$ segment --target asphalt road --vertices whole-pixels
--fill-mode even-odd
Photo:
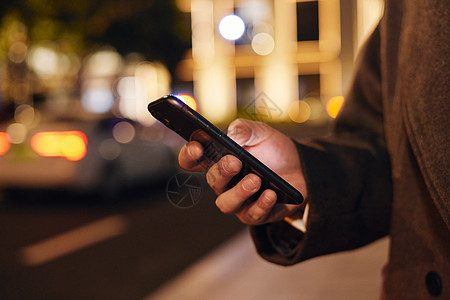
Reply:
[[[94,197],[75,197],[62,192],[42,193],[6,193],[0,190],[0,300],[19,299],[59,299],[122,299],[131,300],[144,298],[222,244],[235,234],[243,230],[244,226],[233,216],[221,214],[214,204],[215,194],[206,186],[202,174],[192,178],[183,173],[176,181],[162,182],[159,186],[122,194],[117,203],[101,203]],[[290,126],[278,126],[280,130],[293,137],[325,135],[326,127],[299,128]]]
[[[0,299],[129,299],[141,299],[221,244],[244,227],[234,216],[222,215],[214,205],[214,195],[204,184],[203,176],[200,176],[201,190],[196,189],[197,204],[190,208],[179,208],[170,203],[167,196],[166,185],[123,195],[118,203],[97,203],[96,199],[71,197],[63,193],[46,193],[38,197],[34,196],[29,197],[22,194],[3,194],[0,203]]]

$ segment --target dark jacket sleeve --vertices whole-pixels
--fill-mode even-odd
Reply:
[[[306,226],[307,230],[304,235],[283,221],[259,226],[251,227],[251,233],[258,252],[266,259],[278,264],[289,265],[314,257],[340,251],[357,248],[386,235],[389,231],[392,197],[391,168],[385,145],[383,129],[383,115],[379,50],[381,46],[378,27],[365,45],[361,53],[352,86],[345,99],[344,105],[333,126],[330,136],[324,138],[298,141],[297,146],[308,187],[310,211]]]

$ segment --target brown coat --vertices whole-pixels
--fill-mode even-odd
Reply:
[[[289,265],[317,256],[358,247],[388,234],[392,238],[388,265],[384,271],[383,299],[450,299],[450,66],[450,2],[446,0],[386,0],[385,13],[379,25],[362,51],[352,87],[330,137],[299,142],[298,147],[309,189],[310,213],[307,224],[307,232],[303,235],[283,222],[251,228],[258,252],[267,260],[280,264]]]

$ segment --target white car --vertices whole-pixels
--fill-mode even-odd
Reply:
[[[82,121],[74,119],[43,122],[36,128],[26,133],[22,139],[18,141],[14,135],[21,129],[19,124],[16,129],[9,126],[0,127],[0,189],[12,189],[66,190],[76,194],[97,194],[103,199],[112,199],[119,196],[121,191],[141,186],[146,186],[159,183],[165,184],[177,169],[176,158],[177,146],[166,145],[162,141],[169,140],[164,136],[171,133],[159,124],[151,127],[144,127],[129,120],[112,117],[108,117],[100,120]]]

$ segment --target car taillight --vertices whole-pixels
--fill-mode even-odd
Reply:
[[[8,152],[8,151],[10,147],[10,142],[8,134],[5,132],[0,132],[0,155],[3,155]]]
[[[87,138],[85,134],[79,131],[50,131],[48,132],[39,132],[34,135],[31,140],[31,145],[34,151],[40,155],[46,157],[63,157],[72,161],[77,161],[82,159],[86,155],[87,145]]]

